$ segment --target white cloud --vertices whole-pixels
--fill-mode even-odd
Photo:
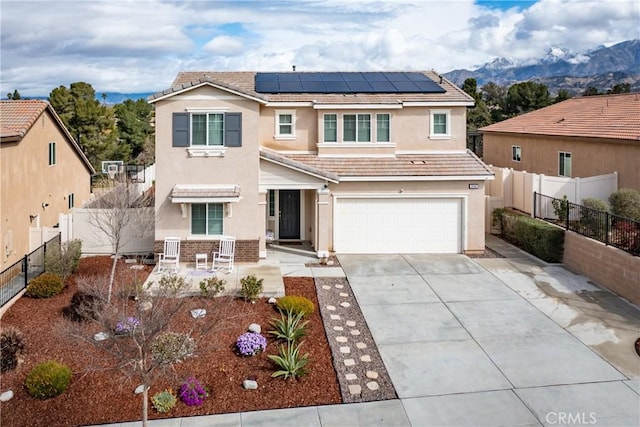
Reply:
[[[178,71],[200,69],[223,70],[290,70],[293,64],[300,70],[401,70],[434,69],[443,72],[456,68],[470,68],[496,57],[508,57],[521,61],[534,57],[541,57],[553,46],[568,48],[575,52],[640,37],[637,25],[640,14],[640,3],[636,0],[541,0],[526,9],[495,10],[475,5],[473,0],[317,1],[246,2],[242,1],[215,2],[117,1],[27,1],[2,0],[0,4],[1,68],[0,95],[18,89],[24,96],[47,95],[55,87],[77,81],[89,81],[97,91],[139,92],[160,90],[169,86]]]

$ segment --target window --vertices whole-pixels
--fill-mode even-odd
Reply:
[[[343,142],[371,142],[371,118],[370,114],[345,114],[343,117]]]
[[[390,114],[376,114],[376,142],[390,142]]]
[[[337,114],[324,114],[324,142],[337,142]]]
[[[224,145],[224,113],[206,113],[204,114],[193,114],[191,117],[191,130],[192,128],[191,143],[192,146],[220,146]]]
[[[450,110],[432,110],[430,116],[431,116],[430,137],[433,138],[450,138]]]
[[[276,137],[295,137],[295,111],[276,111]]]
[[[512,146],[512,160],[518,162],[522,161],[521,160],[521,147],[519,146]]]
[[[223,204],[219,203],[210,203],[208,204],[191,204],[191,234],[196,235],[223,235]]]
[[[268,214],[271,218],[275,216],[275,190],[269,190],[268,195]]]
[[[56,146],[55,142],[50,142],[48,146],[49,153],[48,162],[49,165],[55,165],[56,163]]]
[[[567,152],[559,152],[559,176],[571,177],[571,153]]]
[[[75,202],[74,197],[74,193],[70,193],[68,196],[68,207],[69,209],[74,208]]]

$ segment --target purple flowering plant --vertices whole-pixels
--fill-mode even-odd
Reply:
[[[200,381],[193,377],[188,377],[185,381],[181,386],[179,392],[179,396],[184,403],[189,406],[200,406],[209,395],[207,387],[203,386]]]
[[[262,335],[258,333],[248,332],[239,336],[236,343],[236,347],[242,356],[252,356],[266,350],[267,342],[266,338]]]
[[[115,335],[129,335],[133,333],[135,329],[140,326],[140,322],[137,318],[133,317],[128,317],[123,321],[121,321],[116,324],[115,331]]]

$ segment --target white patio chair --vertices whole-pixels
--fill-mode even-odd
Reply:
[[[213,252],[212,269],[213,271],[217,271],[224,267],[217,265],[218,264],[226,264],[226,268],[228,273],[232,272],[234,267],[235,245],[235,237],[229,236],[222,236],[219,243],[219,248],[217,252]]]
[[[174,273],[177,273],[179,270],[180,248],[180,238],[174,237],[166,237],[164,243],[164,252],[159,254],[159,260],[158,271],[162,272],[168,267],[172,268]]]

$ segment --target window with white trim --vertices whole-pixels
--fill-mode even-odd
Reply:
[[[191,146],[224,146],[224,113],[199,113],[191,115]]]
[[[521,146],[514,146],[516,145],[512,146],[512,160],[518,162],[522,161],[521,160]]]
[[[380,114],[376,114],[376,142],[390,142],[390,114],[386,113],[382,113]]]
[[[275,117],[276,119],[276,138],[281,137],[287,138],[291,138],[295,137],[295,111],[291,110],[292,111],[276,111]]]
[[[205,203],[200,204],[191,204],[191,235],[223,235],[223,215],[224,209],[222,203]]]
[[[371,114],[343,114],[343,142],[371,142]]]
[[[51,165],[55,165],[56,163],[56,146],[55,142],[50,142],[48,145],[48,164]]]
[[[559,169],[558,176],[571,177],[572,168],[571,153],[569,152],[559,152]]]
[[[430,138],[450,138],[450,110],[430,110]]]
[[[323,120],[324,124],[324,139],[323,137],[324,142],[337,142],[337,135],[338,137],[337,128],[337,114],[324,114]]]
[[[269,216],[271,217],[275,217],[275,190],[269,190],[268,193],[268,206]]]

